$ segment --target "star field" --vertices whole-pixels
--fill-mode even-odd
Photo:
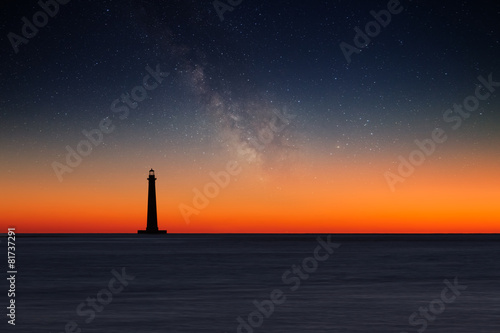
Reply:
[[[66,165],[67,145],[76,150],[79,142],[86,138],[81,132],[95,130],[103,119],[114,127],[79,165],[63,175],[63,180],[91,179],[97,174],[131,171],[134,175],[143,169],[164,167],[176,182],[177,190],[186,197],[210,170],[222,169],[228,160],[235,160],[245,167],[242,179],[272,184],[273,188],[288,188],[280,182],[334,184],[351,179],[369,184],[384,184],[384,171],[396,169],[399,155],[407,156],[415,147],[414,140],[429,138],[434,129],[451,127],[443,120],[443,113],[472,94],[479,83],[477,77],[492,74],[495,81],[500,81],[499,51],[500,5],[491,1],[442,1],[436,4],[401,0],[402,12],[392,15],[390,22],[348,61],[339,45],[343,42],[354,45],[355,27],[362,29],[374,18],[371,14],[388,8],[388,1],[312,1],[246,1],[224,13],[222,22],[212,1],[157,1],[153,0],[101,1],[89,4],[74,0],[58,6],[58,12],[30,39],[14,48],[7,36],[10,32],[22,36],[23,16],[30,20],[40,8],[36,1],[4,1],[0,15],[3,38],[0,56],[0,115],[2,160],[1,167],[5,177],[16,177],[18,164],[35,171],[47,189],[62,185],[53,162]],[[499,135],[498,92],[494,92],[463,123],[459,130],[447,132],[448,139],[425,164],[440,168],[442,163],[497,167]],[[123,96],[134,96],[134,87],[142,87],[148,66],[167,74],[159,84],[122,119],[111,105],[127,106]],[[269,122],[286,125],[263,145],[258,136],[269,130]],[[330,167],[351,171],[345,178],[327,171]],[[286,112],[292,117],[285,121],[275,117]],[[245,182],[241,180],[237,189],[245,191]],[[432,179],[426,177],[420,180],[421,185]]]

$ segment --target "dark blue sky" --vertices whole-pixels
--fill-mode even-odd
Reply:
[[[366,151],[388,151],[396,149],[442,123],[442,112],[474,91],[478,76],[491,74],[500,81],[499,48],[500,5],[493,1],[450,1],[430,2],[400,1],[403,12],[392,16],[391,22],[348,64],[339,46],[341,42],[353,44],[355,26],[362,28],[373,19],[369,12],[387,9],[387,1],[244,1],[220,20],[211,1],[102,1],[91,3],[74,0],[59,7],[59,12],[32,38],[15,53],[7,37],[9,31],[21,35],[22,17],[31,18],[40,8],[36,1],[8,1],[1,5],[2,39],[0,61],[1,84],[0,95],[1,138],[3,148],[20,153],[26,145],[34,149],[58,149],[80,138],[82,129],[94,127],[105,117],[117,117],[110,110],[111,102],[140,83],[146,72],[144,67],[160,65],[169,76],[129,117],[109,142],[122,148],[142,140],[151,148],[166,143],[190,145],[210,150],[214,142],[225,145],[217,133],[236,128],[255,129],[267,111],[250,114],[249,109],[288,108],[300,116],[295,125],[295,145],[341,145],[349,155]],[[483,139],[498,143],[498,99],[489,99],[478,116],[459,134],[479,147]],[[215,96],[223,102],[217,108],[213,105]],[[239,140],[245,141],[245,133],[238,132]]]

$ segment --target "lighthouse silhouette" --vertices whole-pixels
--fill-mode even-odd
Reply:
[[[152,168],[149,172],[148,183],[148,200],[147,221],[147,225],[146,230],[138,230],[138,234],[165,234],[168,232],[165,230],[158,230],[157,219],[156,199],[155,180],[156,180],[154,171]]]

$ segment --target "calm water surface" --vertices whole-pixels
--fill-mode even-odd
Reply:
[[[17,314],[15,327],[1,323],[10,332],[65,332],[65,326],[80,332],[366,332],[438,332],[443,333],[500,332],[500,236],[454,236],[434,235],[395,236],[332,235],[330,240],[341,245],[322,262],[312,259],[318,246],[317,235],[172,235],[153,237],[130,235],[47,235],[17,238]],[[453,284],[455,277],[464,290],[444,292],[450,303],[444,303],[441,299],[445,278]],[[278,288],[283,294],[270,310],[270,293]],[[427,313],[428,319],[418,313],[420,308],[428,308],[431,302],[437,314]],[[123,272],[130,277],[122,284],[114,277],[113,270],[120,276]],[[300,268],[304,262],[310,272],[293,273],[293,265]],[[267,315],[259,314],[254,301],[263,305]],[[317,254],[325,258],[328,253],[321,247]],[[86,303],[98,298],[93,307]],[[245,325],[238,323],[238,317],[245,321]],[[413,313],[413,326],[408,322]]]

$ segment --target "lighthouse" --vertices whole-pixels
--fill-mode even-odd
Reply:
[[[146,230],[138,230],[138,234],[165,234],[168,232],[165,230],[158,230],[157,219],[156,195],[155,184],[156,179],[155,174],[153,168],[149,171],[148,184],[148,196],[147,219],[147,225]]]

